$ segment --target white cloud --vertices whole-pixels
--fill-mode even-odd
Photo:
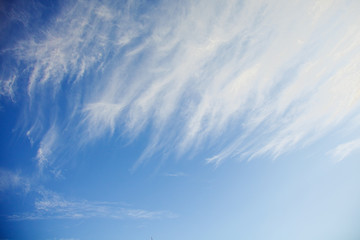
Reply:
[[[186,176],[186,174],[182,172],[177,172],[173,173],[165,173],[164,176],[171,177],[182,177]]]
[[[45,135],[40,143],[40,147],[38,149],[36,157],[38,164],[39,170],[41,171],[50,164],[52,163],[51,157],[53,153],[55,146],[54,147],[56,140],[57,142],[57,132],[54,126],[48,130],[48,131]]]
[[[129,3],[125,8],[96,1],[81,2],[65,7],[44,29],[40,38],[35,35],[17,43],[14,49],[16,60],[25,62],[30,72],[28,88],[32,101],[43,101],[39,96],[52,89],[55,96],[50,102],[60,104],[56,97],[63,83],[70,85],[64,91],[68,101],[64,125],[75,128],[71,132],[80,135],[85,143],[109,132],[113,134],[118,130],[133,139],[149,125],[152,130],[152,136],[137,165],[157,151],[184,153],[218,145],[218,153],[206,160],[218,165],[227,158],[251,158],[263,154],[269,154],[276,157],[292,149],[305,146],[346,123],[349,118],[358,111],[360,92],[360,51],[358,44],[360,40],[359,15],[360,6],[355,2],[335,1],[280,1],[272,2],[260,1],[204,1],[175,3],[161,2],[157,7],[147,6],[141,15],[137,11],[137,6]],[[39,161],[46,158],[48,148],[40,146],[38,154]],[[42,145],[46,142],[47,134],[43,133],[43,138]]]
[[[56,238],[53,240],[79,240],[81,239],[75,238]]]
[[[329,152],[333,159],[337,162],[339,162],[343,160],[356,151],[360,149],[360,138],[354,140],[337,145],[336,148]]]
[[[128,218],[133,219],[146,219],[150,220],[154,219],[175,218],[178,216],[170,211],[159,210],[161,211],[155,211],[129,207],[129,204],[118,202],[99,201],[77,200],[69,200],[57,193],[44,188],[39,182],[37,177],[30,178],[26,177],[19,172],[15,172],[0,168],[0,191],[5,194],[18,193],[19,188],[24,193],[21,197],[28,200],[33,203],[33,209],[29,211],[7,216],[9,220],[27,220],[50,219],[64,219],[101,218],[124,219]]]
[[[102,218],[123,219],[127,218],[138,219],[150,219],[175,218],[176,215],[168,211],[152,211],[141,209],[134,209],[127,207],[123,204],[118,202],[101,202],[81,200],[67,200],[58,194],[50,191],[39,188],[37,191],[38,197],[34,204],[34,211],[16,215],[9,216],[9,219],[14,220],[27,220],[50,219],[72,219],[95,218]]]
[[[15,100],[15,89],[14,91],[15,85],[15,81],[16,77],[17,76],[13,75],[6,80],[0,80],[0,95],[8,97],[14,102]]]
[[[15,172],[0,168],[0,191],[4,191],[11,190],[17,188],[23,189],[25,193],[30,191],[31,189],[31,183],[29,179],[23,176],[22,176],[20,172]]]

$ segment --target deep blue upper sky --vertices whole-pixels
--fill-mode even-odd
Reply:
[[[0,239],[152,239],[259,239],[343,239],[356,240],[360,238],[360,126],[360,4],[357,0],[277,1],[110,1],[19,1],[0,1]]]

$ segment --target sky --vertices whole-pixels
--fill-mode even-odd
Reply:
[[[228,240],[337,239],[360,240],[360,14],[360,1],[356,0],[199,0],[193,1],[145,0],[64,0],[0,0],[0,239],[34,239],[67,240],[89,239],[150,240],[173,240],[224,239]]]

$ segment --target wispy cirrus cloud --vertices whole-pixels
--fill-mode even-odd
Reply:
[[[56,238],[53,240],[79,240],[81,239],[75,238]]]
[[[51,219],[77,219],[100,218],[123,219],[146,219],[151,220],[155,219],[174,218],[178,217],[174,213],[167,211],[151,211],[142,209],[130,208],[121,203],[115,202],[98,202],[82,200],[83,201],[67,200],[53,192],[43,190],[38,192],[40,196],[34,203],[35,208],[33,212],[27,212],[20,214],[8,216],[8,220],[28,220]]]
[[[27,192],[31,190],[31,183],[29,179],[27,178],[22,176],[20,172],[15,172],[0,168],[0,191],[5,191],[16,188],[19,188],[24,190],[24,192]]]
[[[28,220],[51,219],[75,219],[100,218],[123,219],[146,219],[148,220],[170,218],[176,218],[177,215],[169,211],[154,211],[136,208],[132,208],[127,204],[119,202],[98,201],[78,200],[70,200],[55,192],[44,188],[37,179],[25,177],[20,172],[14,172],[4,169],[0,169],[0,192],[3,194],[8,194],[17,189],[22,189],[23,193],[21,197],[29,200],[29,202],[33,201],[32,211],[23,212],[7,216],[8,220]]]
[[[358,2],[335,1],[278,1],[270,3],[266,1],[229,1],[226,5],[219,1],[205,1],[174,3],[162,1],[155,6],[148,4],[141,14],[133,10],[143,7],[140,3],[129,2],[122,6],[98,1],[66,3],[49,24],[41,27],[43,33],[39,39],[30,34],[26,39],[19,41],[9,51],[15,53],[14,58],[28,65],[28,93],[32,102],[42,102],[36,111],[53,112],[58,116],[59,109],[49,109],[40,96],[48,94],[49,88],[53,93],[52,104],[58,105],[65,96],[68,100],[62,112],[62,120],[67,123],[57,128],[73,128],[71,132],[85,143],[109,133],[125,133],[131,140],[149,126],[152,133],[149,143],[135,166],[156,152],[171,151],[181,154],[215,145],[216,140],[223,139],[217,147],[218,153],[208,158],[207,162],[217,164],[228,158],[245,158],[250,159],[263,154],[269,154],[276,157],[292,149],[306,146],[347,122],[358,111],[360,92],[360,51],[359,46],[360,36]],[[44,119],[36,119],[40,128],[49,129],[60,121],[46,125]],[[39,140],[46,138],[46,131],[42,130]]]
[[[57,133],[54,127],[50,128],[43,138],[40,143],[40,147],[38,149],[36,157],[38,164],[38,166],[41,171],[47,166],[52,163],[51,162],[51,156],[53,153],[55,149],[54,145],[57,139]]]
[[[15,101],[15,81],[16,77],[14,76],[15,75],[11,76],[7,79],[1,79],[0,84],[1,82],[0,89],[0,96],[5,96],[9,98],[13,101]]]
[[[79,201],[71,201],[67,200],[55,193],[46,191],[48,192],[40,192],[42,197],[35,202],[35,212],[21,216],[13,216],[12,219],[30,219],[57,219],[68,218],[72,219],[85,218],[105,218],[122,219],[126,218],[141,219],[150,219],[173,218],[177,215],[167,211],[150,211],[142,209],[135,209],[129,208],[123,204],[116,202],[103,202]]]
[[[168,172],[170,173],[165,173],[164,176],[171,177],[183,177],[188,175],[183,172],[174,172],[172,173]]]
[[[360,149],[360,139],[356,139],[351,141],[350,141],[340,144],[337,146],[332,150],[329,153],[337,163],[343,160],[355,151]]]

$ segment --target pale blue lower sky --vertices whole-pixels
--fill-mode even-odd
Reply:
[[[187,175],[176,177],[170,177],[156,171],[150,166],[131,174],[127,170],[131,164],[119,159],[117,153],[108,151],[113,147],[105,144],[101,151],[103,158],[97,157],[98,151],[89,151],[82,155],[82,160],[76,168],[69,171],[66,179],[52,181],[44,185],[70,199],[86,199],[90,201],[122,201],[125,207],[134,206],[144,209],[166,209],[177,215],[167,219],[140,220],[136,219],[109,219],[101,217],[86,219],[55,219],[2,221],[7,230],[4,234],[14,239],[55,239],[67,238],[92,239],[149,239],[151,235],[155,239],[290,239],[357,239],[360,233],[357,227],[360,222],[360,211],[359,207],[360,195],[358,171],[360,164],[356,156],[336,164],[318,152],[319,146],[312,146],[301,151],[286,155],[274,161],[265,157],[249,162],[234,161],[217,168],[205,165],[196,159],[165,164],[162,169],[180,169]],[[18,205],[25,205],[25,199],[32,197],[28,195]],[[12,206],[11,202],[3,206]],[[97,161],[103,162],[100,166]]]

